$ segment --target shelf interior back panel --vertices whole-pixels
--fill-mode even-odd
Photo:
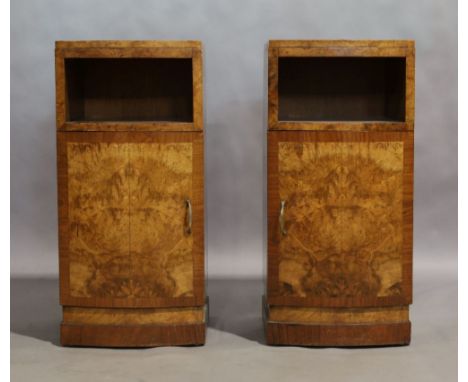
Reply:
[[[193,122],[193,100],[192,63],[191,59],[158,58],[126,59],[107,59],[75,58],[65,60],[68,111],[67,120],[79,122],[120,121],[148,121]]]
[[[278,87],[279,113],[278,117],[280,121],[396,121],[400,122],[405,120],[405,58],[394,57],[280,57],[278,68]]]

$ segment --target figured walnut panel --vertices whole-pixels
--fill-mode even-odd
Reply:
[[[402,284],[403,164],[403,142],[278,142],[278,164],[279,198],[286,201],[285,213],[287,234],[280,238],[278,265],[279,295],[303,297],[343,297],[350,298],[396,296],[402,295]]]
[[[193,237],[184,233],[184,226],[186,210],[185,199],[191,199],[192,179],[192,142],[168,143],[147,142],[143,143],[67,142],[68,184],[69,294],[73,297],[103,297],[126,298],[167,297],[173,298],[193,296],[193,260],[192,255]]]
[[[369,308],[316,308],[300,307],[278,306],[271,306],[269,309],[269,320],[277,322],[290,323],[315,324],[368,324],[405,322],[409,321],[409,310],[408,306]]]
[[[190,324],[203,323],[205,319],[205,307],[173,308],[133,308],[129,309],[121,308],[91,308],[69,307],[63,307],[63,324],[90,325],[128,325],[173,324]]]
[[[193,236],[185,232],[186,209],[185,200],[192,199],[192,143],[146,143],[130,144],[130,163],[128,175],[130,186],[130,222],[131,255],[133,270],[133,294],[137,297],[188,297],[193,296],[193,261],[192,256]]]
[[[128,144],[103,143],[67,142],[68,177],[69,273],[69,280],[70,295],[78,297],[101,297],[105,296],[122,297],[129,296],[124,287],[131,281],[131,268],[129,232],[130,225],[129,214],[129,184],[127,176],[128,154]]]

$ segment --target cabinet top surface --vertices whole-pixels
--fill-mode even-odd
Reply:
[[[201,49],[202,45],[201,41],[191,40],[80,40],[76,41],[56,41],[54,46],[58,49],[88,48],[196,48]]]
[[[332,47],[341,48],[378,48],[382,49],[389,48],[401,48],[414,49],[414,40],[269,40],[269,48],[284,48],[288,47],[309,48],[334,48]]]

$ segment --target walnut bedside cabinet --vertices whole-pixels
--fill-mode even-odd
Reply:
[[[318,346],[363,346],[409,344],[410,337],[409,305],[412,301],[413,137],[414,121],[414,43],[410,41],[270,41],[268,64],[268,212],[267,294],[264,305],[264,316],[267,344]]]
[[[206,315],[204,248],[204,152],[202,89],[202,50],[199,41],[61,41],[56,43],[56,88],[59,230],[60,299],[63,310],[60,341],[64,345],[124,347],[145,347],[171,345],[200,345],[205,343]]]

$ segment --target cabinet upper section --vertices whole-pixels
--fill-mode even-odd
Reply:
[[[197,41],[58,41],[55,48],[56,66],[56,99],[57,129],[67,131],[115,131],[130,130],[153,131],[203,131],[203,101],[202,44]]]
[[[276,40],[269,42],[268,59],[268,127],[272,130],[321,130],[402,131],[414,129],[414,91],[415,53],[413,41],[331,40]]]

